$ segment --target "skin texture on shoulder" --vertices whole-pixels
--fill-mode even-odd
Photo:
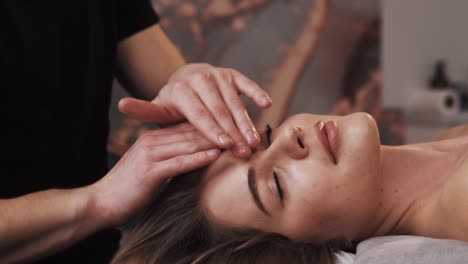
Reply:
[[[468,126],[465,125],[454,128],[449,135],[460,141],[461,157],[459,160],[458,165],[453,174],[447,181],[446,185],[444,187],[443,194],[441,197],[441,207],[445,214],[446,221],[450,223],[444,223],[448,226],[448,231],[454,238],[468,241],[468,195],[466,195],[468,192]]]

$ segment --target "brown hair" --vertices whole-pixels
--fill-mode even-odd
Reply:
[[[280,263],[334,263],[334,252],[345,245],[340,242],[331,242],[324,245],[316,245],[307,242],[293,241],[279,234],[268,233],[252,230],[227,230],[217,227],[207,219],[199,206],[201,170],[193,173],[175,178],[168,184],[157,199],[141,218],[125,240],[113,260],[112,264],[129,263],[162,264],[169,264],[254,263],[267,263],[271,264]]]

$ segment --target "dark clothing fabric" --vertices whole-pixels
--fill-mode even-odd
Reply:
[[[158,18],[152,8],[149,0],[48,0],[42,1],[20,0],[0,0],[0,86],[2,93],[3,142],[1,146],[4,154],[0,184],[0,198],[11,198],[38,191],[54,188],[74,188],[91,184],[106,174],[106,148],[109,125],[108,111],[113,77],[117,42],[157,22]],[[56,263],[103,263],[117,246],[118,232],[104,231],[74,247],[75,251],[60,254],[66,257]]]

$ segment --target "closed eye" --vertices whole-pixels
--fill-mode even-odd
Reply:
[[[274,172],[273,171],[273,175],[277,189],[278,193],[279,196],[281,201],[283,201],[284,195],[284,193],[281,185],[277,174]]]

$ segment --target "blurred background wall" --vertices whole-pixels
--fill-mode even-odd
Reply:
[[[465,105],[462,113],[443,116],[438,116],[437,112],[431,113],[429,106],[423,114],[427,116],[411,118],[411,112],[417,102],[408,100],[414,92],[428,91],[430,81],[433,76],[435,63],[440,60],[444,61],[447,86],[463,86],[467,95],[468,69],[468,1],[464,0],[384,0],[382,4],[383,26],[383,68],[384,78],[383,101],[385,107],[405,109],[409,118],[407,133],[407,142],[419,142],[433,139],[448,127],[468,122],[468,110]]]
[[[283,118],[296,113],[307,113],[345,115],[353,112],[364,111],[372,115],[378,122],[382,144],[395,145],[433,140],[449,127],[468,123],[468,5],[466,0],[304,0],[153,0],[154,7],[161,16],[160,24],[185,57],[188,62],[207,62],[217,66],[234,68],[248,76],[272,95],[276,109],[260,112],[249,101],[245,101],[252,117],[260,126],[267,122],[278,124]],[[122,117],[118,112],[116,106],[119,99],[126,95],[123,89],[116,83],[111,110],[111,134],[109,146],[110,153],[122,154],[136,138],[139,132],[150,127]],[[442,63],[443,69],[436,75],[436,65]],[[434,81],[438,83],[436,89],[430,86]]]
[[[352,1],[336,0],[184,0],[153,0],[153,4],[161,17],[160,25],[178,47],[188,62],[207,62],[217,66],[230,67],[238,70],[255,81],[263,88],[271,93],[275,90],[277,95],[273,102],[284,101],[284,116],[303,112],[321,114],[345,114],[357,111],[370,112],[377,120],[386,115],[393,122],[381,122],[384,131],[391,131],[389,124],[397,123],[401,127],[402,120],[398,112],[384,113],[381,107],[380,62],[380,0],[356,0]],[[124,119],[118,112],[116,106],[119,99],[126,95],[122,88],[116,83],[111,110],[111,123],[112,133],[109,145],[112,153],[122,153],[136,137],[142,125],[134,121]],[[397,144],[405,142],[398,128],[382,137],[388,143]],[[258,109],[246,101],[249,111],[254,119],[260,118]],[[360,90],[359,100],[354,100]]]

